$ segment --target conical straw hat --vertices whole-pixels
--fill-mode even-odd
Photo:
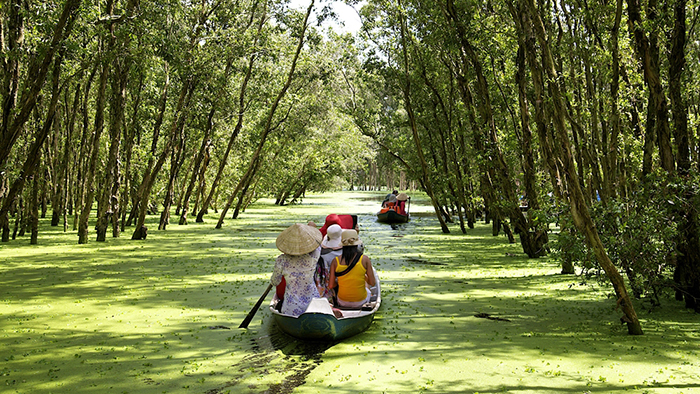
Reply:
[[[402,201],[406,201],[408,199],[408,195],[405,193],[400,193],[396,198],[397,200]]]
[[[303,255],[311,252],[320,246],[322,240],[322,236],[319,230],[306,224],[297,223],[289,227],[280,233],[276,240],[276,245],[278,249],[284,253],[291,255]]]

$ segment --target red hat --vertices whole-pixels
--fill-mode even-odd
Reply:
[[[325,237],[327,230],[328,227],[334,224],[336,224],[342,227],[341,222],[339,215],[335,214],[330,214],[326,217],[325,222],[325,223],[320,229],[320,231],[324,237]]]

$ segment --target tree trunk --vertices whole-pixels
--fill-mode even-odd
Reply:
[[[682,178],[679,194],[681,198],[682,204],[676,208],[679,226],[679,231],[677,243],[677,264],[674,276],[677,280],[676,285],[683,295],[686,307],[700,313],[700,222],[695,204],[694,182],[691,173],[691,164],[688,127],[688,115],[687,104],[683,97],[683,84],[682,79],[685,62],[686,28],[685,24],[687,0],[677,0],[674,4],[674,24],[672,36],[671,51],[669,55],[669,95],[671,99],[678,168],[678,173]]]
[[[71,108],[66,130],[66,142],[64,147],[63,160],[66,164],[66,172],[64,178],[64,184],[63,188],[64,194],[62,199],[63,203],[62,212],[64,229],[64,233],[68,231],[68,213],[70,204],[69,200],[72,195],[70,191],[72,185],[70,180],[72,179],[71,169],[74,164],[72,145],[74,144],[73,137],[75,130],[75,124],[80,107],[81,87],[81,83],[77,83],[75,90],[75,94]],[[66,99],[67,103],[69,101],[67,97]]]
[[[81,0],[66,0],[50,39],[46,48],[39,52],[43,55],[34,62],[27,72],[27,81],[23,85],[25,87],[19,108],[15,108],[15,98],[17,98],[19,67],[15,62],[11,66],[11,71],[8,75],[12,82],[5,84],[10,93],[3,102],[3,116],[0,128],[0,168],[4,168],[11,151],[25,124],[34,109],[54,57],[64,41],[71,33]],[[10,18],[10,35],[13,46],[20,46],[24,28],[21,1],[9,3],[10,13],[15,16]]]
[[[619,80],[620,76],[619,53],[619,31],[623,6],[623,0],[617,0],[615,16],[613,27],[611,31],[611,50],[612,62],[611,91],[611,135],[609,143],[609,151],[607,152],[609,172],[606,182],[609,197],[616,197],[619,186],[618,161],[619,137],[621,126],[620,114],[618,105],[619,95]]]
[[[100,73],[98,89],[96,101],[96,105],[92,146],[85,179],[85,184],[86,190],[84,204],[81,210],[78,232],[78,244],[86,244],[88,241],[88,235],[89,219],[96,193],[95,188],[96,174],[100,148],[100,141],[104,126],[104,115],[106,88],[109,71],[109,64],[105,58],[107,50],[103,50],[100,58],[102,62],[102,67]],[[100,230],[98,230],[98,242],[100,239]],[[98,209],[104,209],[99,206]],[[99,229],[100,223],[97,224]]]
[[[81,135],[80,150],[77,159],[76,168],[77,166],[76,183],[78,186],[76,193],[76,206],[73,226],[73,230],[78,230],[81,212],[86,197],[88,185],[85,181],[90,154],[91,138],[89,120],[89,100],[92,84],[99,68],[99,62],[95,62],[95,65],[88,78],[83,96],[83,100],[81,104],[81,114],[82,120],[81,124],[82,130]]]
[[[634,35],[636,52],[640,59],[653,104],[656,123],[656,141],[659,148],[659,155],[662,168],[669,173],[675,173],[675,164],[670,139],[670,128],[668,120],[668,106],[666,96],[662,84],[659,66],[658,53],[658,47],[655,34],[648,38],[644,29],[639,6],[639,0],[627,0],[629,20]],[[656,18],[656,0],[650,0],[647,11],[647,19],[653,22]]]
[[[185,124],[189,115],[189,104],[197,85],[197,81],[194,76],[184,84],[182,93],[186,94],[185,101],[178,104],[177,115],[177,122],[174,122],[171,131],[171,142],[170,144],[173,148],[171,155],[171,166],[168,184],[166,187],[167,192],[163,204],[164,208],[161,214],[159,226],[159,230],[165,230],[169,222],[171,205],[174,199],[174,189],[176,180],[185,157],[185,133],[184,135]]]
[[[170,83],[169,66],[166,62],[164,68],[165,78],[160,95],[159,102],[158,114],[154,123],[152,141],[149,159],[140,184],[135,196],[130,215],[126,225],[131,225],[133,220],[140,221],[143,214],[143,222],[140,226],[144,226],[149,196],[153,174],[155,169],[154,164],[161,161],[157,157],[163,156],[157,154],[157,145],[160,135],[160,130],[162,126],[167,106],[167,102]],[[132,239],[145,239],[145,234],[141,238],[142,230],[138,225],[133,236],[132,234]],[[163,152],[167,152],[164,148]],[[160,166],[164,165],[161,162]]]
[[[38,175],[34,174],[32,177],[31,198],[30,204],[31,208],[30,215],[30,223],[31,233],[30,244],[34,245],[38,244],[38,234],[39,212],[39,203],[38,199],[39,189]]]
[[[573,220],[578,230],[584,235],[589,247],[593,250],[598,262],[612,283],[618,298],[618,303],[624,314],[623,321],[627,324],[629,335],[639,335],[643,334],[641,326],[628,293],[623,279],[607,254],[592,221],[576,172],[570,147],[565,121],[565,107],[558,82],[558,76],[555,69],[549,41],[537,9],[532,0],[523,0],[526,4],[535,34],[541,49],[544,69],[546,73],[553,106],[553,118],[557,139],[556,143],[561,145],[563,154],[559,157],[569,192],[568,196]]]
[[[131,214],[127,222],[128,226],[134,219],[137,222],[136,227],[132,236],[132,240],[138,240],[145,239],[147,235],[147,230],[145,227],[145,219],[148,208],[148,204],[150,193],[154,180],[155,176],[165,162],[169,148],[167,143],[161,154],[157,155],[157,146],[164,117],[167,106],[167,102],[170,83],[169,72],[169,65],[165,62],[164,69],[165,78],[162,88],[159,100],[159,105],[158,114],[154,124],[152,142],[149,159],[140,184],[136,194]]]
[[[110,146],[101,201],[98,205],[97,226],[97,241],[106,241],[106,232],[110,222],[112,223],[112,234],[115,238],[119,236],[120,231],[119,222],[120,212],[119,199],[121,176],[121,162],[120,155],[124,116],[126,101],[126,92],[129,75],[131,58],[129,54],[130,36],[126,35],[123,42],[117,42],[115,34],[117,23],[112,21],[109,26],[109,40],[108,53],[112,54],[112,76],[111,80],[112,96],[110,103],[110,122],[109,126]],[[131,16],[135,2],[129,1],[125,11],[126,21]],[[106,10],[111,17],[113,13],[113,0],[108,0]]]
[[[223,208],[216,226],[217,229],[221,228],[227,212],[236,196],[240,191],[247,180],[252,177],[259,157],[265,144],[267,138],[272,128],[272,122],[277,109],[282,99],[285,95],[292,82],[298,59],[303,47],[306,32],[308,25],[308,20],[314,5],[315,0],[312,0],[307,10],[299,35],[299,40],[293,60],[285,83],[281,90],[278,94],[269,111],[265,122],[258,146],[255,151],[251,159],[247,170],[243,177],[231,194],[227,202]]]
[[[450,231],[441,214],[441,209],[434,192],[428,172],[428,165],[426,161],[416,123],[416,119],[411,101],[411,79],[409,70],[408,47],[405,30],[407,29],[400,0],[399,3],[399,10],[401,41],[404,71],[404,85],[402,89],[404,100],[404,104],[408,117],[414,143],[421,167],[421,182],[426,192],[430,198],[437,217],[440,223],[441,227],[443,233],[449,233]]]
[[[218,186],[221,179],[228,160],[229,155],[235,141],[243,126],[246,106],[246,96],[248,84],[252,75],[254,65],[257,58],[257,52],[252,52],[249,58],[246,73],[241,84],[239,92],[237,111],[237,122],[230,137],[225,151],[220,161],[219,167],[215,177],[211,184],[211,189],[203,201],[200,209],[197,215],[196,222],[203,223],[203,218],[217,193]],[[257,46],[258,42],[261,37],[266,18],[266,12],[263,12],[261,16],[253,47]]]
[[[131,201],[132,205],[135,198],[132,185],[132,161],[134,142],[137,132],[140,129],[138,112],[141,104],[141,99],[144,86],[145,75],[145,71],[141,70],[139,84],[133,103],[131,122],[130,126],[125,131],[125,158],[124,173],[123,190],[120,196],[121,228],[121,232],[124,232],[126,225],[127,213],[130,211],[126,209]]]
[[[34,139],[29,149],[25,160],[19,175],[15,180],[6,195],[0,208],[0,225],[3,229],[2,242],[9,242],[9,221],[8,214],[16,198],[21,194],[27,180],[37,174],[37,169],[41,159],[42,147],[52,129],[55,118],[56,109],[60,95],[60,76],[62,61],[62,54],[59,54],[54,61],[52,94],[51,99],[44,124],[35,134]]]
[[[492,158],[488,164],[494,175],[494,190],[498,190],[497,201],[502,203],[500,218],[506,214],[520,236],[521,245],[525,253],[531,258],[546,255],[546,250],[543,246],[546,239],[546,233],[542,237],[542,230],[531,231],[530,225],[521,212],[519,206],[519,202],[511,181],[510,170],[502,152],[498,138],[489,91],[488,82],[483,72],[483,67],[479,58],[471,43],[467,39],[466,32],[459,18],[459,13],[455,7],[453,0],[447,0],[444,12],[453,22],[465,57],[462,62],[468,61],[476,75],[478,93],[480,98],[478,107],[483,125],[479,128],[483,130],[486,149],[484,153]],[[510,241],[512,237],[511,231],[506,231]]]

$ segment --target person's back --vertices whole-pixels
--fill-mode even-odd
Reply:
[[[314,278],[320,294],[322,296],[330,299],[331,296],[328,290],[328,282],[330,271],[330,267],[334,259],[342,255],[342,241],[341,243],[342,230],[341,226],[335,224],[328,227],[327,232],[323,239],[322,244],[321,254]]]
[[[314,280],[314,275],[319,255],[320,255],[320,247],[313,252],[300,256],[296,256],[285,254],[278,256],[273,274],[273,280],[278,283],[276,279],[284,277],[286,281],[284,296],[281,313],[290,315],[297,316],[303,313],[310,303],[312,298],[320,296]]]
[[[394,198],[398,195],[398,191],[397,190],[393,190],[393,192],[386,195],[383,201],[382,202],[381,206],[384,207],[386,202],[388,202],[391,197],[394,196]]]
[[[342,256],[336,258],[331,265],[329,283],[329,288],[335,287],[337,279],[337,301],[340,306],[348,308],[360,308],[364,304],[369,302],[371,294],[368,285],[375,286],[375,275],[369,258],[362,253],[361,247],[362,243],[354,230],[347,230],[343,232],[342,240],[343,244],[343,252]]]
[[[406,214],[405,207],[405,201],[397,201],[395,208],[396,212],[402,215],[404,215]]]
[[[396,196],[392,194],[386,202],[384,202],[382,207],[385,208],[393,209],[395,206],[397,202]]]
[[[277,257],[270,282],[275,287],[286,278],[284,297],[281,313],[296,316],[304,313],[309,304],[314,297],[319,297],[319,292],[314,279],[314,275],[321,250],[322,237],[320,231],[313,227],[307,225],[295,224],[286,229],[277,237],[276,246],[283,253]]]
[[[363,300],[367,297],[365,281],[366,270],[361,262],[356,263],[353,267],[350,267],[351,262],[347,262],[339,257],[336,260],[336,275],[338,282],[338,288],[337,295],[338,299],[351,303],[355,303]],[[361,255],[357,258],[360,260],[365,256]],[[338,274],[345,274],[339,277]]]
[[[406,209],[406,202],[409,198],[407,194],[405,193],[400,193],[396,198],[397,202],[396,207],[396,211],[402,215],[406,215],[407,214]]]

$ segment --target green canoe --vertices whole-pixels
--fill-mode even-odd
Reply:
[[[352,309],[339,309],[343,316],[338,318],[334,315],[332,307],[325,298],[314,298],[304,314],[297,317],[280,313],[276,307],[279,301],[275,295],[270,306],[270,310],[277,325],[284,332],[299,339],[323,341],[337,341],[355,335],[367,329],[372,323],[374,316],[381,304],[381,290],[378,276],[375,269],[376,286],[371,289],[371,300],[368,306],[370,310]]]

